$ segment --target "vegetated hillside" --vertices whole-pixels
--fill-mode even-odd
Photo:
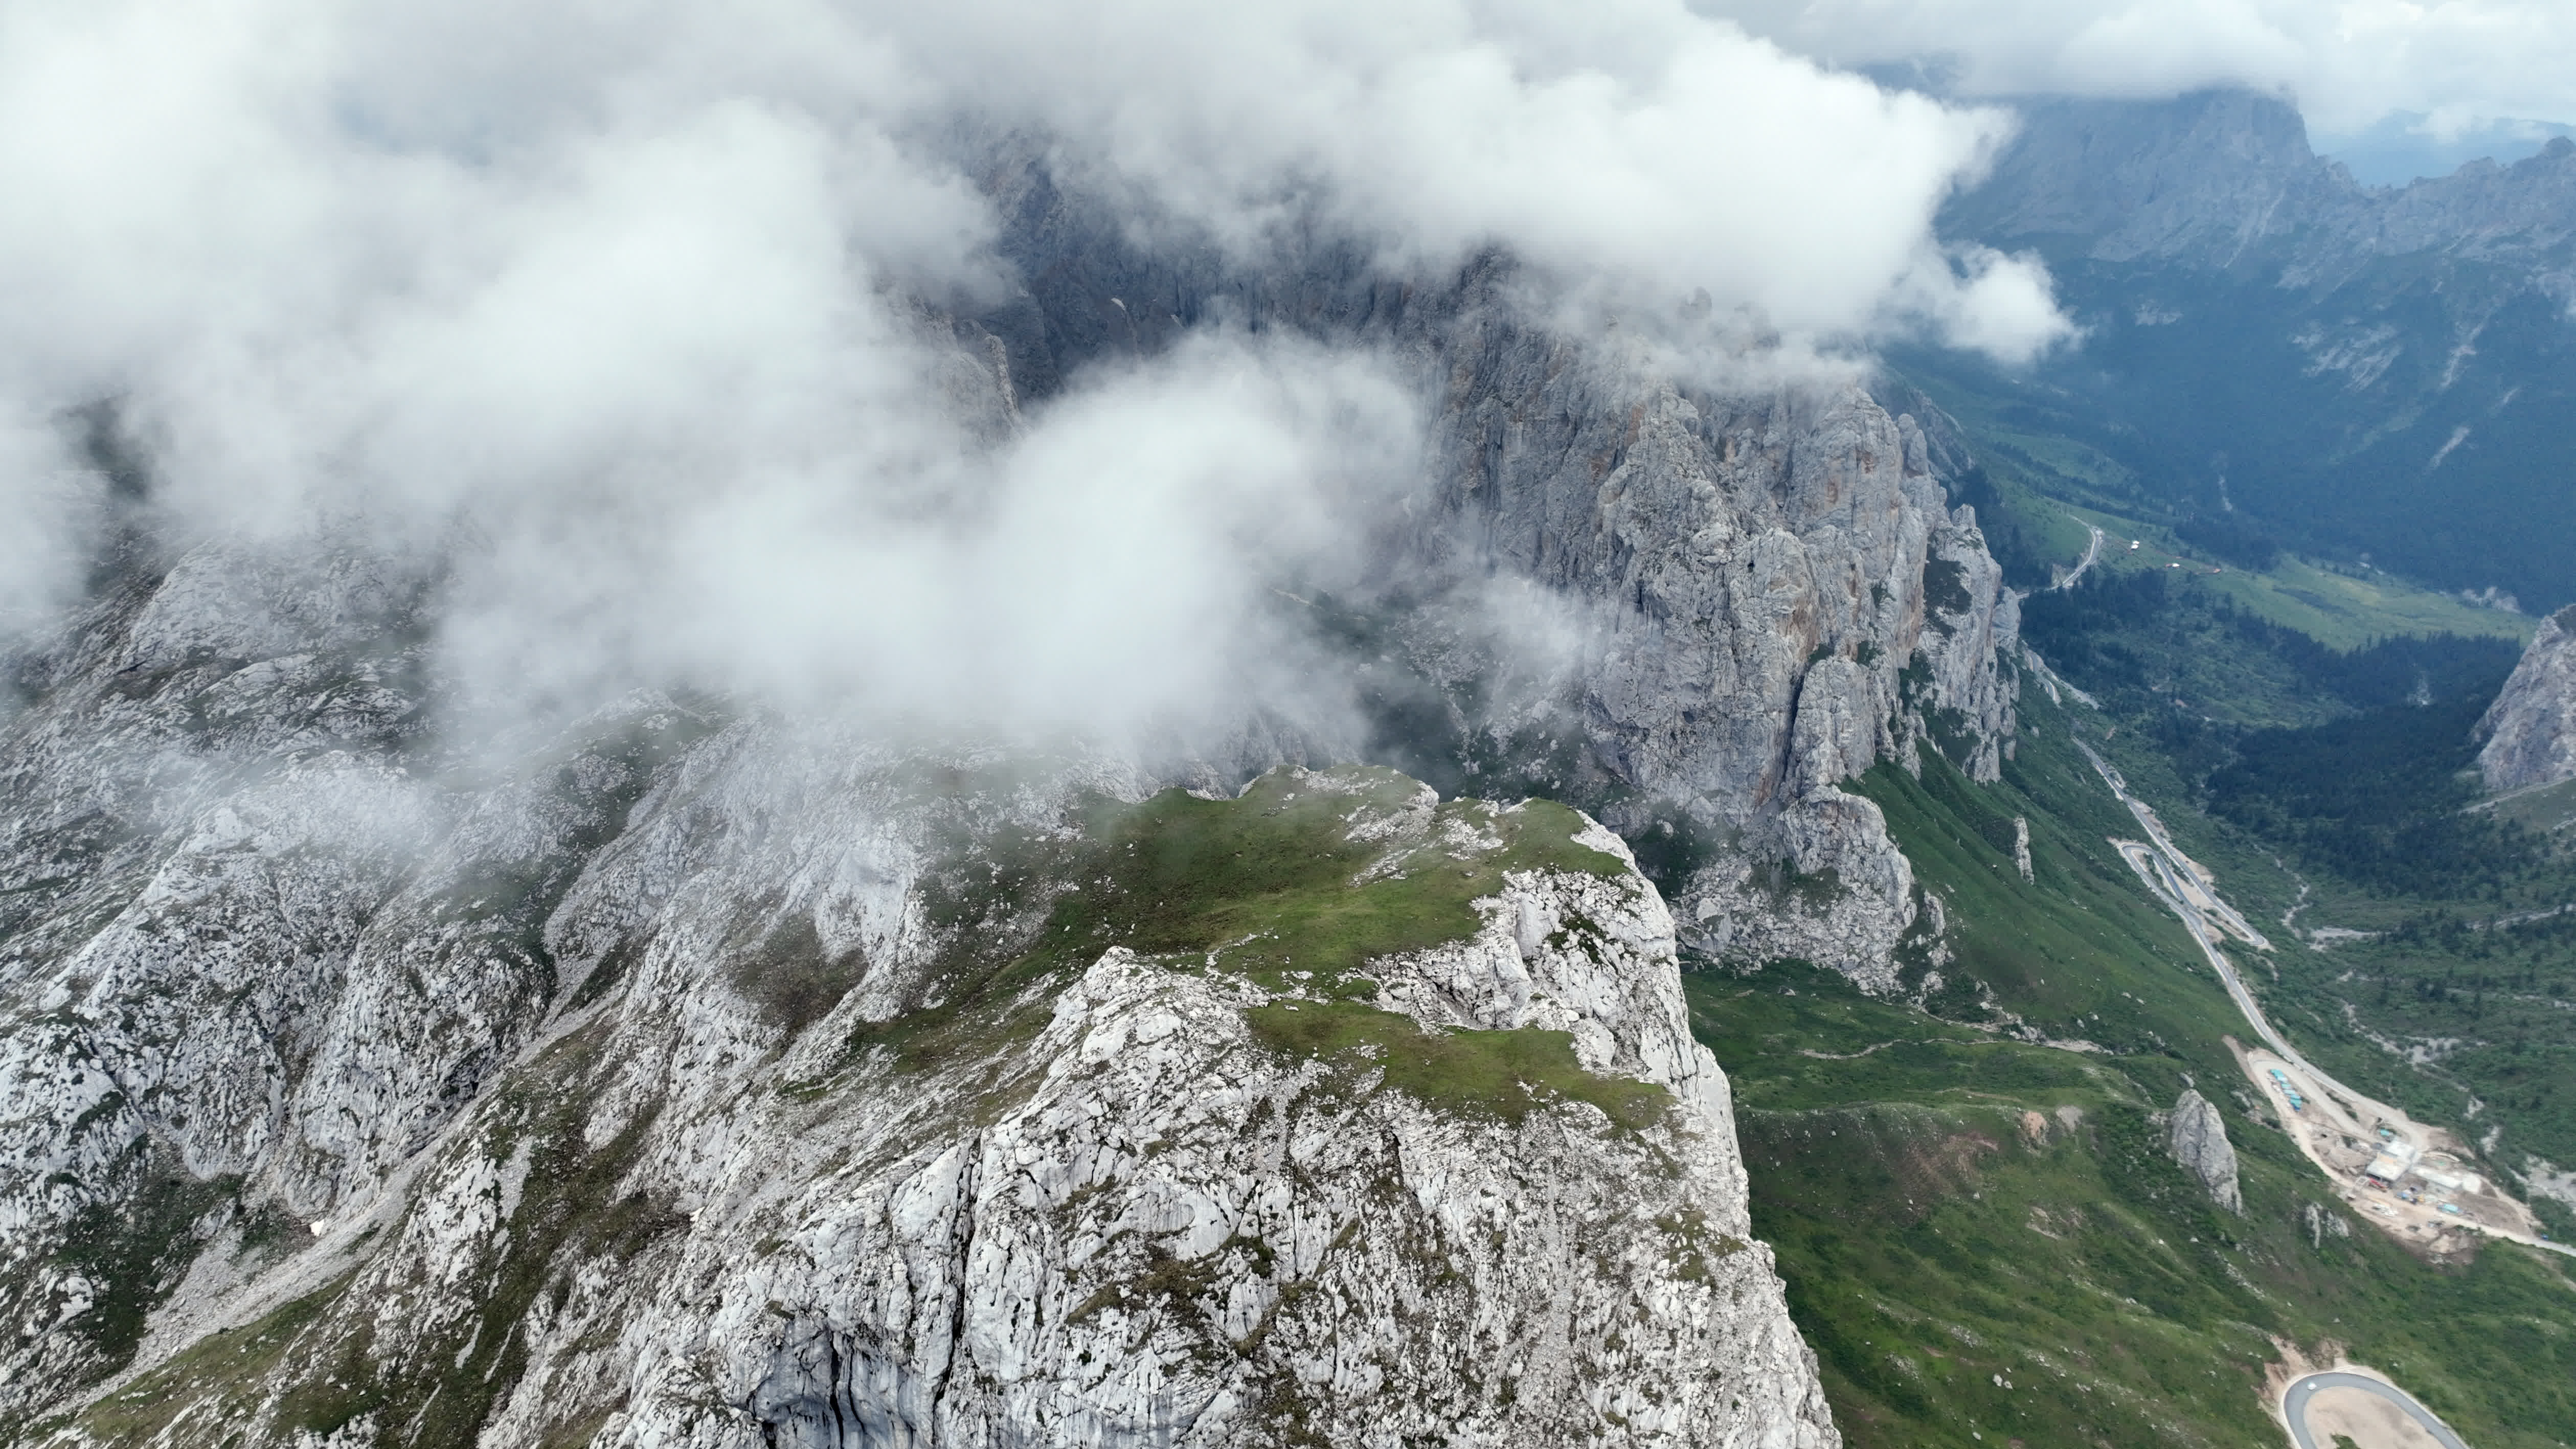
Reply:
[[[2086,552],[2088,522],[2105,528],[2108,538],[2095,566],[2110,571],[2177,568],[2253,614],[2345,651],[2388,637],[2441,634],[2530,639],[2534,619],[2497,606],[2503,597],[2428,588],[2357,557],[2331,558],[2294,551],[2287,534],[2221,500],[2212,508],[2159,487],[2149,436],[2077,394],[1940,355],[1907,355],[1902,377],[1958,427],[1962,450],[1974,457],[1949,484],[1954,497],[1974,505],[1990,548],[2014,588],[2045,590],[2071,571]]]
[[[2146,268],[2063,263],[2056,272],[2065,301],[2090,330],[2077,356],[2039,375],[2123,430],[2125,455],[2145,488],[2184,524],[2261,549],[2262,540],[2349,562],[2366,561],[2447,589],[2498,588],[2540,611],[2576,598],[2576,571],[2564,541],[2576,535],[2576,501],[2564,461],[2576,452],[2576,342],[2557,304],[2537,295],[2505,303],[2475,327],[2425,314],[2406,293],[2425,283],[2384,261],[2388,299],[2371,310],[2371,332],[2341,337],[2335,317],[2306,294],[2255,281]],[[2393,407],[2378,388],[2356,388],[2345,353],[2373,347],[2402,348],[2420,367],[2411,396]],[[2170,306],[2182,320],[2140,326],[2138,313]],[[2465,346],[2459,377],[2443,388],[2451,357]]]
[[[1929,383],[1988,461],[1988,540],[2043,539],[2071,566],[2069,518],[2096,517],[2145,542],[2134,554],[2119,541],[2073,590],[2034,592],[2022,605],[2025,641],[2103,707],[2075,715],[2098,749],[2113,757],[2195,856],[2219,871],[2229,896],[2299,949],[2276,952],[2250,982],[2312,1057],[2353,1084],[2462,1133],[2562,1232],[2576,1231],[2576,1184],[2562,1175],[2576,1159],[2576,942],[2558,911],[2576,902],[2576,835],[2565,795],[2552,791],[2490,807],[2480,804],[2471,728],[2516,662],[2530,619],[2415,592],[2373,571],[2325,572],[2287,556],[2262,575],[2217,563],[2152,522],[2154,500],[2103,450],[2121,441],[2113,432],[2081,436],[2080,410],[2062,396],[2050,408],[2020,408],[1938,378]],[[2050,561],[1997,546],[2009,578],[2045,574]]]
[[[2497,1166],[2548,1181],[2549,1165],[2576,1161],[2576,949],[2556,912],[2576,900],[2576,860],[2567,832],[2480,807],[2471,729],[2512,664],[2500,642],[2443,638],[2393,641],[2343,655],[2226,613],[2204,590],[2164,585],[2152,574],[2033,600],[2025,612],[2034,646],[2102,701],[2102,745],[2143,781],[2205,861],[2232,860],[2229,883],[2244,904],[2267,902],[2273,919],[2295,909],[2292,951],[2271,962],[2276,980],[2255,981],[2321,1065],[2488,1146]],[[2294,703],[2314,722],[2249,727],[2224,716],[2289,712]]]
[[[2149,735],[2206,794],[2208,808],[2318,866],[2375,889],[2440,895],[2500,888],[2499,871],[2529,875],[2542,857],[2517,826],[2463,810],[2477,799],[2472,730],[2518,655],[2508,640],[2447,636],[2389,639],[2346,653],[2247,612],[2191,575],[2111,573],[2032,599],[2025,610],[2027,643],[2103,702],[2111,717]]]
[[[1840,1426],[1854,1446],[2237,1445],[2273,1442],[2261,1379],[2284,1339],[2313,1350],[2329,1340],[2394,1375],[2479,1445],[2550,1447],[2576,1436],[2576,1286],[2558,1260],[2491,1244],[2464,1270],[2431,1269],[2346,1212],[2246,1090],[2221,1041],[2240,1021],[2177,924],[2138,888],[2105,839],[2136,828],[2071,745],[2073,729],[2102,730],[2090,710],[2054,708],[2026,691],[2020,746],[1999,784],[1981,787],[1934,759],[1918,779],[1884,766],[1865,785],[1952,922],[1943,985],[1920,1007],[1861,997],[1838,978],[1788,962],[1742,976],[1710,971],[1690,977],[1695,1027],[1731,1073],[1754,1193],[1756,1228],[1778,1251],[1793,1314],[1818,1353]],[[2223,1212],[2167,1153],[2154,1118],[2190,1083],[2218,1105],[2239,1154],[2246,1213]],[[2035,879],[2022,882],[2011,849],[2015,816],[2029,826]],[[2096,1044],[2080,1052],[2012,1039],[2016,1032]]]
[[[2300,903],[2299,928],[2387,929],[2408,918],[2506,919],[2576,900],[2576,879],[2555,814],[2478,809],[2470,729],[2519,654],[2505,636],[2395,636],[2341,649],[2283,624],[2245,575],[2165,568],[2151,556],[2143,568],[2122,557],[2070,590],[2037,593],[2023,604],[2025,637],[2036,651],[2102,702],[2105,742],[2209,860],[2232,859],[2231,889],[2276,917]],[[2428,983],[2468,981],[2466,1004],[2500,973],[2414,936],[2404,949],[2345,940],[2280,966],[2289,1014],[2307,1017],[2345,1071],[2440,1120],[2458,1120],[2480,1101],[2475,1136],[2501,1127],[2502,1165],[2522,1169],[2524,1152],[2562,1163],[2576,1150],[2545,1085],[2576,1062],[2557,1002],[2576,999],[2576,975],[2522,926],[2491,937],[2472,930],[2456,940],[2514,958],[2523,1001],[2514,1036],[2502,1036],[2492,1015],[2475,1032]],[[2005,501],[2045,518],[2054,501],[2027,492]],[[2383,971],[2367,969],[2371,957],[2393,952]],[[2482,622],[2511,616],[2462,610]]]

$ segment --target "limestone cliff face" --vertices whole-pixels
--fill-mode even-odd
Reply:
[[[2478,763],[2486,787],[2491,793],[2525,789],[2576,778],[2576,605],[2543,621],[2517,667],[2477,727],[2484,741]]]
[[[1532,348],[1500,350],[1458,344],[1488,363],[1454,378],[1442,419],[1454,456],[1474,445],[1450,476],[1453,537],[1472,539],[1476,557],[1580,601],[1598,629],[1580,667],[1581,725],[1600,764],[1644,799],[1678,801],[1723,843],[1680,889],[1675,904],[1698,943],[1732,957],[1805,956],[1881,986],[1893,981],[1892,950],[1916,916],[1911,873],[1871,802],[1837,788],[1878,761],[1943,748],[1978,780],[1995,780],[2013,729],[2014,676],[2003,666],[2019,615],[1968,509],[1948,509],[1921,426],[1855,389],[1743,401],[1688,394],[1666,379],[1581,366]],[[1784,870],[1822,888],[1787,892],[1772,885]],[[1609,817],[1627,829],[1646,826],[1634,807]]]
[[[1969,509],[1949,507],[1940,479],[1967,464],[1936,419],[1893,410],[1848,381],[1731,391],[1690,382],[1669,352],[1531,326],[1509,261],[1486,257],[1455,278],[1399,285],[1332,249],[1285,259],[1275,271],[1237,275],[1207,259],[1144,256],[1112,213],[1056,188],[1043,166],[1025,156],[994,167],[991,185],[1010,224],[1002,244],[1029,283],[1024,297],[980,320],[1007,353],[1022,396],[1037,395],[1087,359],[1155,349],[1199,318],[1228,318],[1369,345],[1413,370],[1432,405],[1434,496],[1383,566],[1390,633],[1455,732],[1438,753],[1509,762],[1513,737],[1574,737],[1583,748],[1574,768],[1533,775],[1536,787],[1598,801],[1605,820],[1627,833],[1690,827],[1706,863],[1671,882],[1687,939],[1732,957],[1805,956],[1879,988],[1894,982],[1893,949],[1918,918],[1911,873],[1873,804],[1836,787],[1878,761],[1939,748],[1980,781],[1995,779],[2013,733],[2018,611]],[[1496,578],[1530,584],[1580,619],[1588,639],[1570,677],[1517,675],[1509,644],[1479,643],[1475,616]]]
[[[1967,510],[1947,510],[1918,427],[1856,392],[1805,405],[1786,401],[1735,411],[1668,393],[1632,412],[1635,438],[1596,485],[1601,533],[1588,563],[1606,565],[1587,588],[1606,601],[1606,641],[1584,679],[1591,737],[1619,777],[1653,795],[1687,801],[1732,837],[1680,890],[1676,903],[1695,940],[1733,957],[1806,956],[1880,988],[1893,982],[1892,950],[1916,916],[1911,873],[1872,803],[1837,787],[1880,760],[1940,747],[1979,780],[1995,779],[2014,724],[2011,675],[1998,664],[2017,627],[2017,610]],[[1559,475],[1548,482],[1570,492],[1588,481]]]
[[[213,545],[132,575],[26,677],[36,694],[5,735],[5,1159],[6,1416],[23,1442],[802,1444],[1730,1443],[1818,1447],[1838,1442],[1747,1209],[1723,1076],[1687,1032],[1670,917],[1617,838],[1562,806],[1447,803],[1389,771],[1273,772],[1239,800],[1188,798],[1107,762],[897,749],[647,696],[580,725],[499,777],[426,745],[411,585],[364,567],[296,568]]]

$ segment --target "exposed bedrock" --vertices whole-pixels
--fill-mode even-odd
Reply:
[[[2576,778],[2576,605],[2543,620],[2523,657],[2476,729],[2485,742],[2477,760],[2487,789],[2497,793],[2534,788]]]
[[[1949,507],[1940,479],[1969,465],[1954,426],[1917,393],[1890,391],[1897,412],[1848,379],[1727,388],[1685,375],[1669,350],[1624,343],[1616,329],[1586,341],[1528,323],[1515,269],[1489,256],[1443,285],[1397,285],[1331,249],[1300,258],[1285,273],[1232,274],[1204,256],[1176,265],[1138,254],[1111,216],[1054,186],[1041,165],[1023,159],[994,169],[992,187],[1013,223],[1003,245],[1031,283],[1021,301],[986,318],[1031,395],[1091,357],[1152,349],[1200,320],[1290,329],[1375,347],[1423,380],[1434,437],[1433,503],[1388,546],[1381,576],[1393,633],[1454,733],[1441,750],[1504,763],[1531,738],[1574,736],[1584,747],[1575,771],[1536,772],[1536,785],[1587,800],[1623,832],[1692,829],[1699,863],[1665,877],[1690,942],[1729,957],[1806,956],[1880,988],[1894,981],[1893,950],[1918,912],[1910,872],[1873,804],[1835,787],[1879,761],[1937,748],[1978,780],[1995,780],[2015,727],[2017,609],[1969,509]],[[1530,584],[1579,622],[1586,644],[1565,670],[1532,669],[1482,615],[1497,578]]]
[[[2178,1161],[2220,1207],[2241,1213],[2243,1209],[2236,1157],[2226,1133],[2224,1122],[2215,1106],[2192,1089],[2186,1088],[2166,1118],[2168,1147]]]

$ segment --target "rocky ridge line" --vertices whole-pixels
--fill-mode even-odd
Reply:
[[[1397,893],[1459,871],[1492,880],[1453,941],[1362,962],[1367,978],[1263,955],[1260,914],[1249,944],[1177,955],[1113,947],[1066,974],[956,1000],[928,933],[888,938],[869,898],[918,923],[936,875],[973,880],[990,855],[936,864],[938,825],[902,805],[904,761],[859,768],[804,755],[802,768],[842,774],[840,798],[796,812],[774,771],[803,752],[732,731],[689,753],[568,893],[548,930],[566,962],[603,952],[557,1017],[396,1183],[337,1196],[282,1157],[263,1176],[315,1223],[313,1247],[261,1236],[247,1210],[221,1211],[133,1379],[52,1438],[66,1444],[168,1444],[239,1432],[251,1443],[394,1442],[419,1425],[476,1427],[487,1441],[726,1446],[787,1443],[1401,1444],[1425,1434],[1475,1442],[1838,1444],[1764,1248],[1752,1242],[1724,1078],[1688,1032],[1669,917],[1614,835],[1561,808],[1447,803],[1386,772],[1277,773],[1236,802],[1171,808],[1241,820],[1246,852],[1293,823],[1294,860],[1323,843],[1361,868],[1329,891]],[[846,994],[810,1023],[780,1018],[779,977],[792,969],[846,972]],[[707,828],[709,811],[784,825],[784,842]],[[1068,889],[1116,898],[1127,886],[1087,868]],[[784,878],[813,896],[763,899],[753,885]],[[894,891],[848,892],[891,865]]]
[[[1212,1267],[1130,1227],[1063,1320],[1107,1316],[1113,1288],[1159,1296],[1137,1380],[1103,1388],[1106,1358],[1056,1319],[975,1340],[1003,1355],[950,1407],[950,1364],[977,1309],[975,1245],[1038,1238],[1027,1200],[980,1195],[1029,1157],[990,1158],[987,1130],[1033,1101],[1074,1027],[1022,1011],[1009,1050],[931,1053],[967,1001],[1038,1006],[1055,998],[984,991],[1051,919],[1041,871],[995,843],[1074,850],[1073,800],[1141,801],[1177,778],[1217,794],[1314,744],[1248,729],[1236,757],[1151,771],[1131,760],[919,751],[662,694],[634,697],[496,763],[439,746],[434,571],[324,542],[165,546],[133,531],[99,562],[99,593],[43,652],[11,663],[23,706],[0,733],[0,1094],[13,1108],[0,1130],[0,1310],[15,1324],[0,1400],[31,1423],[130,1363],[211,1415],[274,1436],[475,1433],[488,1420],[596,1438],[620,1411],[676,1444],[984,1431],[1166,1438],[1180,1420],[1250,1435],[1245,1394],[1454,1374],[1460,1393],[1425,1408],[1466,1425],[1589,1412],[1640,1441],[1688,1431],[1832,1442],[1812,1377],[1743,1215],[1721,1083],[1671,1027],[1669,916],[1645,906],[1514,885],[1512,947],[1522,966],[1574,949],[1625,974],[1527,997],[1492,941],[1469,955],[1505,986],[1472,993],[1415,951],[1368,1007],[1431,1028],[1567,1033],[1576,1068],[1678,1093],[1685,1117],[1601,1127],[1583,1096],[1494,1125],[1317,1068],[1268,1068],[1240,1029],[1274,1007],[1217,982],[1165,982],[1195,1071],[1361,1101],[1322,1135],[1377,1134],[1291,1187],[1340,1234],[1384,1217],[1411,1236],[1370,1248],[1337,1315],[1217,1345],[1238,1296],[1304,1304],[1318,1259],[1232,1243]],[[1441,504],[1389,562],[1401,653],[1454,707],[1497,663],[1457,628],[1470,581],[1498,573],[1553,592],[1600,622],[1565,706],[1554,679],[1487,714],[1452,708],[1460,747],[1570,724],[1586,755],[1569,774],[1650,831],[1673,803],[1707,849],[1681,896],[1694,942],[1732,955],[1801,954],[1878,984],[1921,902],[1875,807],[1838,782],[1933,748],[1989,779],[2010,747],[2014,609],[1968,512],[1945,507],[1941,429],[1851,388],[1726,399],[1517,322],[1493,273],[1415,295],[1330,269],[1278,290],[1320,334],[1391,348],[1433,381]],[[1041,208],[1057,256],[1017,313],[981,322],[924,314],[957,340],[949,381],[998,434],[1083,355],[1062,341],[1098,251]],[[907,1276],[852,1286],[838,1257],[771,1273],[820,1305],[790,1337],[742,1336],[803,1299],[726,1300],[716,1276],[777,1255],[844,1187],[935,1207],[966,1243],[858,1223]],[[1350,1216],[1354,1183],[1412,1185],[1410,1162],[1486,1182],[1544,1231],[1500,1257],[1455,1234],[1475,1215],[1430,1186]],[[1435,1361],[1480,1322],[1562,1384],[1581,1376],[1615,1398],[1523,1404],[1484,1361]],[[1650,1350],[1558,1322],[1567,1276],[1674,1318]],[[1146,990],[1104,941],[1063,994],[1127,1021]],[[1190,1112],[1176,1076],[1126,1081],[1101,1112]],[[108,1398],[78,1431],[102,1442],[178,1442]],[[1212,1156],[1190,1168],[1198,1197],[1276,1164]],[[882,1091],[843,1117],[808,1089],[853,1071]],[[1177,295],[1120,315],[1202,317],[1209,297]],[[1131,299],[1190,280],[1185,268],[1122,278]],[[1187,1119],[1231,1151],[1284,1140]],[[1685,1361],[1729,1374],[1724,1402],[1685,1382]],[[1341,1328],[1393,1358],[1333,1359]],[[959,1155],[909,1196],[929,1143]],[[1408,1347],[1399,1323],[1421,1311],[1439,1341]],[[1141,1161],[1170,1150],[1105,1119]],[[834,1054],[854,1040],[894,1053],[856,1066]],[[1330,1104],[1271,1093],[1280,1121]],[[1563,1256],[1592,1241],[1628,1244],[1602,1262]],[[620,1283],[667,1288],[650,1310]]]
[[[2576,143],[2556,137],[2537,154],[2507,166],[2484,159],[2401,187],[2364,187],[2339,164],[2314,154],[2298,111],[2284,99],[2243,90],[2219,89],[2151,102],[2032,98],[2017,103],[2027,121],[1985,185],[1954,204],[1952,219],[1968,229],[2001,239],[2064,238],[2080,242],[2087,257],[2108,262],[2168,260],[2219,270],[2259,264],[2279,269],[2282,285],[2330,291],[2374,258],[2438,252],[2445,262],[2492,261],[2539,268],[2562,303],[2575,283],[2563,260],[2563,245],[2576,234]]]

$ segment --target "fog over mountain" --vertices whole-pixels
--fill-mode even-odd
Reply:
[[[1009,287],[970,168],[984,136],[1032,137],[1061,175],[1125,199],[1128,226],[1242,261],[1321,243],[1354,247],[1387,277],[1436,277],[1490,247],[1517,258],[1531,315],[1630,334],[1748,384],[1764,369],[1841,369],[1873,337],[1916,331],[2019,358],[2065,334],[2034,266],[1935,243],[1928,217],[2009,129],[2004,114],[1886,93],[1656,0],[1571,12],[1512,5],[1294,3],[1211,17],[1194,7],[744,3],[570,10],[232,0],[213,7],[28,3],[0,18],[0,280],[19,301],[0,330],[12,535],[0,557],[0,606],[23,627],[73,590],[105,493],[74,412],[109,403],[120,448],[149,469],[154,512],[195,533],[349,527],[458,569],[448,648],[466,675],[579,701],[646,679],[887,700],[934,713],[1114,725],[1207,702],[1275,652],[1242,624],[1265,585],[1325,567],[1419,469],[1409,399],[1377,359],[1214,329],[1179,356],[1097,372],[1025,417],[958,417],[915,319]]]
[[[2538,6],[1445,0],[455,2],[24,0],[0,5],[0,1444],[0,1448],[1180,1449],[2256,1442],[2306,1354],[2397,1366],[2478,1443],[2575,1432],[2567,1345],[2520,1325],[2564,1318],[2530,1193],[2566,1193],[2576,1122],[2554,1099],[2576,960],[2556,839],[2571,786],[2534,766],[2473,802],[2470,727],[2539,604],[2565,600],[2573,145],[2398,191],[2364,187],[2310,148],[2314,125],[2557,114],[2567,22]],[[2476,1211],[2360,1218],[2361,1141],[2291,1143],[2336,1071],[2389,1098],[2379,1136]],[[2554,623],[2487,731],[2528,766],[2575,716]],[[2548,1030],[2476,1043],[2491,1002]]]
[[[1931,217],[1995,155],[2011,119],[1837,74],[1674,4],[906,5],[779,0],[634,6],[35,3],[0,10],[0,511],[0,680],[0,1365],[0,1443],[773,1445],[1523,1442],[1839,1442],[1751,1212],[1722,1071],[1689,1031],[1680,944],[1813,956],[1882,988],[1931,961],[1920,898],[1875,806],[1837,786],[1900,750],[1994,778],[2012,733],[2014,599],[1940,477],[1957,462],[1928,403],[1873,397],[1872,352],[1901,336],[2023,362],[2071,335],[2035,262],[1937,239]],[[1540,793],[1572,793],[1665,848],[1659,887],[1616,833]],[[1841,885],[1778,903],[1781,872]]]

